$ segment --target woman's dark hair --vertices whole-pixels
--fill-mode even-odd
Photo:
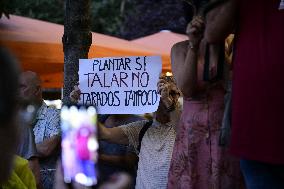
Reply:
[[[4,124],[8,123],[11,120],[14,115],[17,102],[17,96],[19,85],[19,70],[17,62],[15,58],[8,50],[3,47],[0,46],[0,127]]]

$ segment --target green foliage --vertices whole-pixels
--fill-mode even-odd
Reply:
[[[5,7],[5,11],[9,13],[38,19],[60,24],[64,24],[64,0],[9,0],[11,1],[4,0],[0,0],[0,7]],[[91,0],[92,31],[106,34],[118,36],[121,30],[123,19],[124,13],[129,10],[129,5],[128,0]],[[2,14],[4,11],[0,9]]]
[[[129,39],[133,39],[141,37],[152,34],[158,32],[162,30],[169,30],[180,33],[184,33],[187,23],[188,23],[188,19],[186,14],[193,12],[190,10],[188,11],[188,5],[185,1],[179,0],[134,0],[132,1],[134,8],[135,6],[135,11],[131,12],[126,12],[125,20],[123,24],[121,35],[124,38]],[[188,17],[190,17],[190,14],[188,14]]]
[[[120,37],[128,39],[132,39],[154,33],[164,29],[171,30],[177,32],[184,32],[186,25],[191,17],[195,6],[194,3],[198,7],[200,1],[208,1],[206,0],[129,0],[91,0],[91,25],[92,31]],[[64,2],[67,0],[0,0],[0,16],[4,12],[38,19],[61,24],[64,24]]]
[[[13,14],[34,18],[51,22],[63,24],[64,18],[64,10],[63,6],[64,1],[62,0],[12,0],[10,2],[11,12],[9,13]]]
[[[10,6],[10,2],[9,4],[8,0],[0,0],[0,18],[4,15],[9,18]]]
[[[119,1],[115,0],[93,0],[92,3],[91,7],[92,23],[92,27],[94,31],[102,33],[111,34],[115,34],[116,31],[121,23],[121,18],[119,10]]]
[[[107,34],[114,35],[118,36],[120,33],[124,17],[125,11],[130,11],[128,10],[132,8],[131,7],[127,0],[93,0],[92,3],[91,9],[92,21],[92,29],[97,32]]]

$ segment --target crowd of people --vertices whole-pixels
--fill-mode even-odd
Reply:
[[[196,15],[188,25],[186,33],[189,39],[175,44],[171,51],[171,59],[173,76],[160,76],[156,87],[161,99],[157,110],[151,120],[137,115],[99,115],[98,131],[100,143],[99,168],[100,176],[98,188],[111,189],[135,188],[140,189],[245,189],[284,189],[284,133],[284,122],[281,116],[284,105],[284,91],[281,86],[284,82],[281,72],[284,68],[282,53],[284,46],[284,13],[283,0],[262,1],[228,0],[209,11],[205,18]],[[60,158],[61,145],[60,111],[45,104],[42,97],[41,81],[37,73],[30,71],[20,72],[16,60],[8,51],[0,47],[0,97],[0,188],[32,188],[46,189],[71,187],[64,183]],[[76,85],[70,95],[70,100],[77,103],[80,98],[80,89]],[[183,100],[182,107],[178,100],[181,96]],[[85,188],[75,183],[74,188]]]

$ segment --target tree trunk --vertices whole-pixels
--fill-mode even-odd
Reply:
[[[64,34],[62,38],[64,54],[64,77],[63,100],[63,104],[71,104],[70,100],[69,95],[73,89],[74,85],[78,82],[79,78],[78,74],[79,68],[79,59],[88,58],[88,54],[90,46],[92,42],[92,36],[90,30],[91,26],[90,25],[90,0],[65,0],[65,5],[64,28]]]

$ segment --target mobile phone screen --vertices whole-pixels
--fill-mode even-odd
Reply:
[[[61,110],[61,117],[62,139],[61,145],[62,147],[62,164],[63,168],[64,180],[66,183],[70,183],[74,181],[83,185],[88,186],[92,186],[97,184],[97,173],[96,169],[98,158],[98,152],[97,129],[96,125],[97,123],[96,109],[92,106],[88,107],[80,106],[82,107],[73,106],[69,107],[64,105]]]

